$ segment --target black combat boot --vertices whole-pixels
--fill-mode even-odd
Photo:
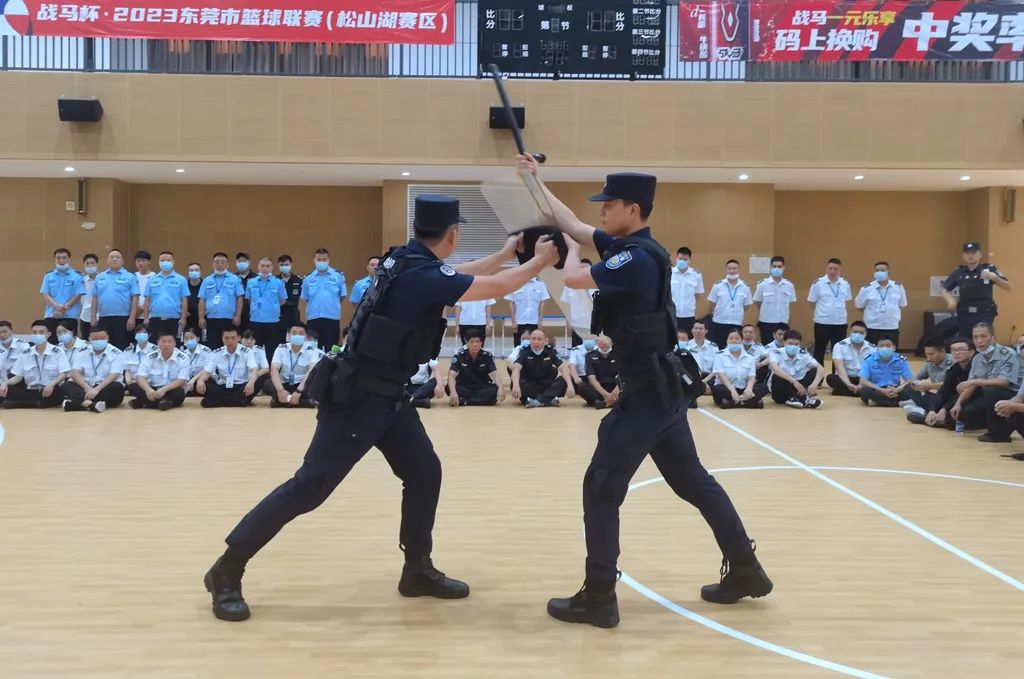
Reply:
[[[549,600],[547,608],[549,615],[559,620],[574,623],[585,623],[601,628],[613,628],[617,626],[620,620],[614,583],[584,585],[583,588],[571,598],[554,598]]]
[[[241,580],[244,572],[245,562],[232,556],[230,547],[225,554],[217,560],[204,577],[204,583],[207,590],[212,596],[212,609],[215,616],[219,619],[227,621],[244,621],[250,617],[250,610],[242,595],[241,586]]]
[[[733,604],[745,597],[760,598],[772,592],[773,585],[754,554],[757,545],[751,540],[751,548],[749,552],[732,560],[723,559],[720,582],[702,587],[701,596],[705,601],[722,604]]]
[[[468,597],[471,588],[465,583],[448,577],[434,567],[429,556],[420,559],[408,560],[403,568],[398,590],[404,597],[415,597],[428,596],[443,599],[458,599]]]

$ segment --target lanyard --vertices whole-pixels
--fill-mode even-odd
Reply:
[[[237,353],[231,357],[226,359],[227,367],[227,371],[226,376],[233,376],[234,365],[236,365],[238,357]]]
[[[262,302],[262,299],[265,295],[266,290],[270,287],[271,282],[269,279],[265,281],[256,280],[256,284],[258,291],[258,296]],[[260,283],[264,283],[261,285]]]
[[[889,289],[887,285],[884,290],[884,294],[883,295],[882,287],[878,286],[877,290],[880,299],[883,305],[884,305]]]
[[[192,351],[190,357],[190,370],[194,362],[198,356],[198,351]]]
[[[225,274],[222,275],[218,274],[214,274],[214,281],[217,295],[219,295],[227,279]],[[220,281],[218,286],[218,277]]]
[[[299,352],[289,351],[290,371],[290,378],[293,379],[296,377],[295,370],[296,365],[302,351]]]
[[[101,367],[106,356],[105,351],[99,355],[99,363],[97,364],[95,360],[96,355],[95,352],[90,352],[90,360],[92,364],[93,370],[93,375],[94,379],[99,377],[99,367]]]
[[[739,283],[734,287],[727,283],[726,288],[727,286],[730,297],[730,301],[734,302],[739,290]]]
[[[834,298],[838,299],[840,290],[842,285],[837,281],[834,288],[832,283],[826,281],[826,284],[832,292]]]
[[[40,356],[38,352],[35,352],[34,358],[37,368],[38,378],[40,383],[44,382],[43,381],[43,367],[45,367],[45,354],[43,354],[41,363],[40,360]]]

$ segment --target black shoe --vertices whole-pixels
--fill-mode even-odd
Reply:
[[[160,399],[158,406],[159,411],[166,411],[174,407],[175,407],[175,403],[168,399]]]
[[[906,417],[907,421],[913,424],[917,424],[922,425],[926,423],[926,415],[921,413],[917,411],[913,411],[907,413]]]
[[[436,569],[428,557],[417,562],[405,564],[398,587],[399,592],[406,597],[414,597],[429,596],[442,599],[458,599],[468,597],[470,589],[466,583],[446,577],[444,573]]]
[[[250,616],[250,610],[242,595],[241,586],[241,579],[244,572],[244,566],[225,564],[225,557],[221,556],[204,577],[205,589],[212,594],[212,609],[215,617],[222,620],[235,622],[247,620]]]
[[[608,404],[602,399],[598,399],[593,405],[594,408],[599,410],[608,408]]]
[[[693,400],[688,403],[688,408],[693,409],[698,409],[699,405],[696,399]]]
[[[578,593],[569,598],[554,598],[549,600],[547,607],[549,615],[564,622],[589,624],[601,628],[613,628],[617,626],[620,620],[615,591],[613,582],[611,585],[597,586],[589,588],[585,585]]]
[[[144,404],[140,398],[136,398],[129,402],[129,406],[133,409],[137,410],[142,408]]]
[[[749,554],[741,560],[735,560],[731,562],[727,559],[723,559],[721,571],[721,579],[719,583],[704,586],[701,590],[701,596],[705,601],[722,604],[733,604],[745,597],[759,598],[765,596],[773,590],[773,584],[764,571],[754,554],[754,543]]]
[[[424,399],[417,399],[411,400],[411,404],[417,408],[431,409],[431,400],[428,398]]]
[[[986,433],[978,437],[978,441],[988,443],[1007,443],[1011,442],[1011,437],[996,437],[989,433]]]

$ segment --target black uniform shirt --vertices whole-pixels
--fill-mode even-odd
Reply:
[[[457,383],[475,386],[493,384],[490,375],[497,370],[492,354],[482,348],[474,361],[468,348],[463,348],[453,356],[450,370],[456,373]]]
[[[553,348],[546,345],[540,354],[535,354],[531,347],[520,350],[516,363],[522,366],[520,374],[521,378],[529,382],[546,384],[554,381],[558,375],[558,367],[563,363]]]
[[[960,288],[960,297],[958,305],[958,309],[972,313],[991,311],[995,306],[993,300],[993,292],[994,284],[990,281],[981,278],[981,271],[988,269],[1004,280],[1009,280],[994,265],[987,263],[981,263],[972,270],[965,265],[958,266],[942,284],[944,289],[951,292],[956,288]]]
[[[286,281],[282,275],[277,276],[284,282],[287,298],[281,308],[297,308],[299,303],[303,280],[301,276],[293,273]]]
[[[614,350],[605,355],[598,350],[594,349],[586,355],[586,373],[588,376],[593,375],[599,383],[603,385],[617,382],[618,376],[618,370],[616,358]]]

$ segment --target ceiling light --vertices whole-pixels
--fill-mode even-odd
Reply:
[[[175,171],[175,172],[180,174],[185,173],[186,170],[183,168],[177,168]]]
[[[71,166],[66,166],[64,169],[65,172],[74,172],[75,170],[75,168]]]
[[[960,177],[960,181],[969,181],[971,180],[971,176],[967,175],[964,175]]]
[[[740,174],[737,178],[741,181],[745,181],[749,179],[749,175],[747,174]]]
[[[861,181],[865,179],[865,176],[863,175],[857,175],[852,178],[856,181]]]
[[[401,176],[406,177],[410,176],[411,173],[407,171],[403,171],[402,173],[401,171]]]

